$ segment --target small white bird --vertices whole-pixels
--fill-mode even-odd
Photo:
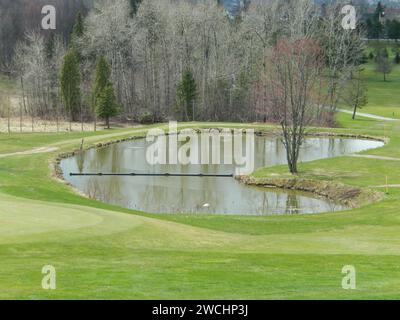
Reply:
[[[209,205],[211,204],[207,203],[203,205],[203,208],[208,208],[211,206]]]

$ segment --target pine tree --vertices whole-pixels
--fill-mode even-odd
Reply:
[[[62,96],[66,110],[70,116],[70,121],[76,121],[80,107],[81,99],[80,85],[81,81],[81,77],[80,73],[78,60],[74,49],[70,49],[64,57],[64,60],[61,72],[60,83],[61,81],[61,90]],[[71,122],[70,124],[70,130],[71,128]]]
[[[179,106],[183,113],[186,120],[190,120],[194,119],[194,103],[197,95],[197,91],[196,84],[192,71],[190,69],[186,69],[182,75],[182,79],[177,88],[177,94]]]
[[[92,105],[93,111],[96,115],[97,111],[96,108],[97,104],[97,100],[104,90],[110,83],[111,69],[104,56],[100,56],[97,61],[95,80],[93,85],[92,92]],[[96,118],[95,120],[95,131],[96,129]]]
[[[78,38],[83,36],[84,32],[84,21],[83,16],[81,12],[78,12],[77,14],[75,23],[73,27],[73,33],[72,31],[73,36],[78,37]]]
[[[375,19],[375,20],[379,21],[383,16],[384,18],[385,10],[385,9],[381,2],[379,1],[376,8],[374,17]]]
[[[105,120],[107,129],[110,129],[110,118],[119,114],[120,108],[117,102],[114,89],[110,82],[104,89],[99,96],[97,100],[97,115],[101,118]]]
[[[130,13],[132,17],[136,14],[142,1],[143,0],[129,0],[130,5],[131,7],[131,11]]]
[[[100,56],[97,61],[95,80],[92,91],[94,105],[96,105],[96,101],[100,95],[104,90],[110,83],[111,69],[109,65],[104,56]]]
[[[83,58],[78,45],[77,42],[84,34],[84,21],[81,12],[78,12],[76,18],[75,25],[74,23],[72,34],[71,33],[70,47],[75,49],[77,57],[79,63],[81,63]]]
[[[398,52],[397,52],[394,59],[394,63],[396,64],[400,64],[400,53]]]
[[[373,18],[367,20],[367,24],[368,36],[371,38],[381,38],[384,32],[384,26],[382,23],[382,19],[384,16],[384,10],[385,10],[381,2],[378,2],[377,6],[373,15]]]
[[[55,33],[51,33],[49,37],[46,42],[45,47],[46,58],[49,60],[50,60],[53,58],[55,51]]]

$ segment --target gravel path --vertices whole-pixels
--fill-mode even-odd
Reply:
[[[356,116],[360,116],[368,118],[377,120],[390,121],[400,121],[399,119],[384,117],[376,115],[366,113],[358,112],[357,112]],[[338,109],[339,112],[347,113],[352,115],[353,113],[353,111],[342,109]]]

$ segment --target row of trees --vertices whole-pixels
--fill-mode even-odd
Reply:
[[[260,119],[277,122],[281,125],[291,172],[296,173],[299,150],[302,143],[306,126],[310,124],[331,124],[342,92],[359,67],[364,47],[360,30],[343,30],[341,9],[345,3],[340,1],[326,7],[323,17],[312,0],[268,1],[267,3],[250,5],[240,18],[228,17],[222,7],[212,0],[193,3],[185,0],[127,0],[121,1],[101,0],[85,19],[79,14],[68,47],[59,37],[52,37],[48,42],[33,32],[26,41],[18,46],[16,58],[25,103],[32,113],[41,116],[67,116],[73,121],[96,120],[97,116],[105,119],[108,127],[110,117],[120,112],[123,119],[154,122],[168,119],[220,121],[250,121]]]
[[[309,1],[282,3],[276,0],[260,5],[252,5],[241,19],[231,19],[226,16],[223,8],[214,1],[199,2],[196,6],[186,1],[170,1],[147,0],[140,4],[139,0],[119,1],[103,0],[89,15],[80,34],[76,34],[72,40],[77,53],[81,74],[82,105],[75,118],[91,119],[93,113],[91,103],[91,85],[97,56],[103,55],[111,65],[111,81],[115,84],[116,95],[122,107],[121,111],[124,119],[140,121],[144,118],[158,121],[171,117],[183,119],[251,121],[259,117],[252,111],[261,107],[259,84],[260,71],[265,70],[263,58],[280,37],[286,36],[291,28],[297,28],[302,22],[294,16],[289,23],[287,16],[307,6],[307,14],[312,16],[312,24],[324,47],[329,70],[330,110],[334,111],[338,98],[337,93],[343,85],[347,77],[342,71],[353,64],[362,48],[357,34],[344,32],[341,26],[341,4],[329,7],[325,19],[320,21],[317,8]],[[61,39],[50,38],[47,42],[38,35],[33,33],[17,52],[17,57],[21,58],[16,65],[23,66],[19,73],[25,83],[26,95],[39,116],[53,114],[56,102],[51,103],[51,97],[60,100],[59,85],[56,80],[60,72],[62,57],[66,50]],[[185,95],[193,97],[183,103],[179,88],[181,83],[186,81],[189,74],[193,78],[196,91]],[[46,79],[36,79],[35,74],[41,74]],[[33,60],[33,64],[26,63]]]
[[[81,76],[80,65],[81,55],[75,46],[75,40],[79,37],[83,35],[83,22],[79,14],[75,27],[72,40],[72,46],[64,56],[60,79],[62,100],[64,101],[65,109],[69,114],[71,131],[71,121],[78,121],[77,116],[79,114],[83,125],[83,112],[82,108],[83,104],[81,90]],[[95,131],[96,129],[96,121],[97,117],[104,119],[108,130],[110,127],[110,117],[118,115],[120,107],[119,107],[115,93],[114,87],[110,79],[111,75],[111,68],[102,54],[97,60],[96,70],[90,95],[91,103],[91,110],[94,117]]]
[[[93,4],[93,0],[26,0],[1,0],[0,9],[0,72],[5,73],[10,72],[12,68],[11,63],[13,59],[15,47],[19,41],[24,40],[26,30],[38,30],[43,37],[48,39],[54,31],[65,40],[63,41],[67,41],[71,32],[77,12],[80,11],[85,13]],[[42,30],[40,25],[41,21],[41,8],[45,5],[54,5],[57,9],[57,31]]]
[[[379,1],[378,3],[375,12],[366,19],[365,24],[366,31],[368,38],[373,39],[380,39],[384,38],[389,39],[396,40],[396,41],[400,39],[400,21],[395,19],[385,19],[385,7]]]
[[[283,136],[283,140],[287,153],[287,159],[290,172],[296,174],[298,170],[297,165],[300,149],[304,139],[306,127],[313,123],[331,124],[337,105],[343,98],[345,89],[349,88],[349,84],[356,83],[355,75],[360,71],[364,46],[362,39],[362,34],[359,29],[346,31],[341,28],[342,17],[338,14],[343,3],[325,7],[324,19],[315,13],[313,5],[308,1],[300,1],[287,4],[285,21],[281,16],[277,23],[281,32],[276,43],[266,52],[262,76],[258,83],[260,95],[258,112],[266,114],[268,119],[273,119],[281,125]]]

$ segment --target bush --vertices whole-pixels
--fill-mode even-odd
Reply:
[[[154,118],[155,119],[154,115],[150,112],[148,111],[146,111],[140,115],[138,119],[140,124],[144,124],[145,125],[150,124],[154,124],[155,122]]]
[[[396,64],[400,64],[400,53],[398,52],[397,52],[394,59],[394,63]]]
[[[369,59],[372,60],[374,59],[374,56],[373,52],[370,52],[369,55]]]
[[[365,64],[369,62],[368,61],[369,57],[365,54],[364,53],[360,59],[359,63],[361,64]]]

